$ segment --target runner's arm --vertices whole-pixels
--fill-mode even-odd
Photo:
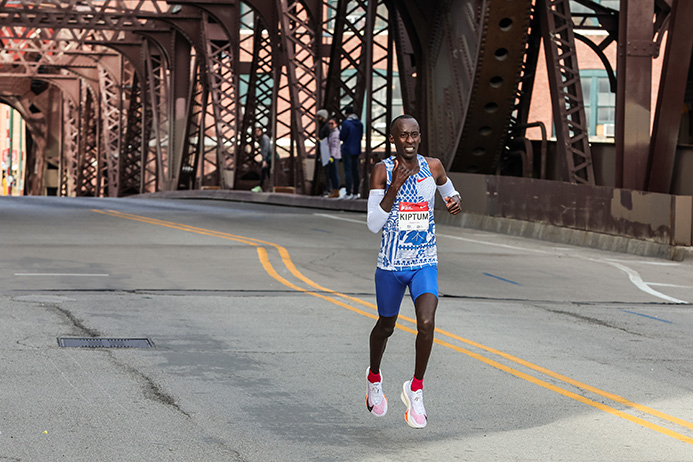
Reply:
[[[384,189],[371,189],[369,193],[368,203],[367,224],[370,231],[376,233],[380,231],[387,221],[390,214],[381,208],[380,204],[385,194]]]
[[[447,181],[442,185],[437,186],[438,191],[443,199],[444,201],[447,197],[451,198],[457,196],[459,199],[460,195],[459,192],[455,190],[451,180],[447,177]]]
[[[461,207],[460,205],[462,201],[459,192],[456,191],[451,181],[447,176],[444,168],[440,160],[433,158],[427,158],[429,165],[429,167],[436,182],[438,190],[445,202],[446,207],[449,213],[455,215],[461,212]]]
[[[370,231],[376,233],[380,231],[386,222],[390,212],[382,208],[381,203],[385,196],[385,191],[387,180],[387,171],[384,164],[379,163],[375,165],[372,173],[370,183],[370,189],[368,201],[368,205],[367,224]]]

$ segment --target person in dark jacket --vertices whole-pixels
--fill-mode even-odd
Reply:
[[[345,174],[346,190],[346,194],[345,199],[355,199],[359,197],[359,171],[361,148],[361,142],[363,135],[364,128],[362,123],[354,112],[353,106],[349,105],[344,108],[344,112],[347,116],[346,120],[342,123],[340,134],[340,138],[342,142],[341,150]]]
[[[329,137],[330,132],[330,128],[328,126],[328,122],[329,114],[326,109],[322,109],[317,111],[316,115],[318,132],[318,141]]]

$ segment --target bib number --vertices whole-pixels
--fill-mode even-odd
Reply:
[[[399,231],[426,231],[429,227],[429,208],[427,202],[412,203],[408,202],[400,202],[398,211],[399,219]]]

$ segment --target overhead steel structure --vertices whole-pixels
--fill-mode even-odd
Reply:
[[[57,194],[67,196],[118,196],[163,190],[215,188],[248,189],[258,181],[261,169],[252,129],[258,126],[270,134],[276,155],[271,178],[272,185],[290,187],[303,194],[319,194],[321,186],[315,114],[321,107],[343,119],[342,107],[351,102],[366,126],[363,189],[373,163],[390,153],[387,131],[395,107],[415,115],[425,128],[423,152],[441,159],[450,172],[497,173],[504,157],[522,156],[525,176],[534,176],[532,146],[525,137],[533,84],[542,40],[549,72],[556,136],[566,182],[595,184],[574,41],[585,40],[599,55],[613,40],[619,43],[618,75],[604,58],[617,98],[618,186],[665,191],[670,186],[677,113],[671,108],[683,102],[691,53],[691,36],[681,29],[693,18],[690,3],[682,0],[621,0],[620,13],[589,0],[575,0],[593,12],[572,16],[569,0],[214,0],[169,2],[153,0],[0,0],[0,98],[22,112],[34,140],[28,158],[27,194],[42,194],[50,175],[58,175]],[[670,35],[665,53],[670,72],[657,109],[652,144],[649,135],[649,86],[638,83],[657,51],[665,29]],[[606,31],[602,43],[593,43],[575,32],[575,23],[590,17],[590,26]]]

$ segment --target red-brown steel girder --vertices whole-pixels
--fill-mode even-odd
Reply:
[[[650,136],[652,61],[654,53],[653,32],[654,0],[621,0],[618,48],[618,61],[617,65],[618,85],[616,97],[616,135],[615,139],[616,149],[616,186],[628,189],[644,190],[646,185]]]
[[[693,22],[693,2],[682,0],[673,0],[670,23],[655,113],[649,157],[649,173],[648,190],[653,192],[670,193],[672,184],[681,119],[681,107],[685,95],[693,50],[693,35],[688,29]]]
[[[556,133],[583,143],[576,155],[571,144],[565,155],[570,181],[591,182],[589,148],[581,114],[577,63],[567,63],[576,46],[561,38],[573,26],[569,18],[557,25],[529,26],[533,0],[459,0],[385,0],[381,2],[309,0],[182,0],[175,7],[151,0],[131,3],[96,0],[0,0],[0,23],[4,47],[27,72],[26,80],[40,68],[57,78],[80,65],[77,54],[89,54],[98,62],[105,45],[129,57],[116,73],[100,61],[87,70],[100,83],[91,96],[83,88],[81,103],[72,108],[63,104],[66,115],[82,109],[82,117],[68,116],[64,123],[82,125],[64,130],[68,139],[80,132],[77,160],[85,169],[73,188],[61,178],[60,194],[76,189],[82,194],[126,194],[150,190],[203,187],[248,187],[258,166],[253,158],[257,149],[247,132],[256,125],[268,130],[281,157],[274,165],[273,179],[277,185],[290,185],[303,194],[311,190],[316,153],[314,112],[323,107],[338,115],[347,98],[362,108],[366,127],[364,180],[373,161],[388,153],[387,126],[392,117],[392,77],[398,70],[404,109],[418,118],[424,131],[424,154],[440,157],[451,171],[496,173],[500,154],[510,138],[527,157],[528,144],[523,136],[536,57],[537,46],[526,44],[528,30],[536,38],[539,29],[551,44],[561,39],[560,59],[548,60],[561,71],[551,78],[565,88],[553,90],[556,110],[567,109],[556,121]],[[683,59],[690,58],[688,38],[677,39],[675,26],[690,17],[678,0],[673,5],[680,21],[672,21],[651,146],[648,133],[650,88],[646,77],[666,23],[668,4],[663,0],[622,0],[619,27],[616,14],[587,0],[575,0],[593,8],[608,36],[601,44],[585,41],[597,54],[618,36],[619,51],[617,134],[617,185],[666,191],[670,187],[672,171],[680,93],[686,81]],[[251,36],[240,30],[241,10],[249,5],[263,25]],[[544,12],[570,13],[567,0],[537,0]],[[234,169],[234,182],[224,173]],[[71,62],[57,61],[58,53]]]
[[[556,128],[557,150],[563,166],[563,180],[575,183],[594,184],[594,173],[589,142],[589,135],[584,103],[573,29],[574,25],[570,11],[569,0],[537,0],[537,8],[541,21],[552,101],[554,124]]]

